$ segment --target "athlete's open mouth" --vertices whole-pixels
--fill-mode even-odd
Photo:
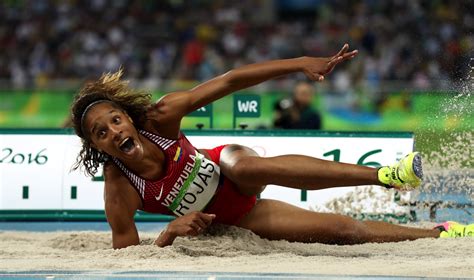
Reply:
[[[119,146],[120,150],[126,153],[130,152],[134,147],[135,145],[134,141],[131,137],[127,137],[121,142]]]

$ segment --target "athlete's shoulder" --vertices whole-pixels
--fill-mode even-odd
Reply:
[[[182,132],[179,127],[171,127],[165,126],[163,125],[159,126],[155,124],[151,121],[149,120],[148,119],[142,129],[138,129],[139,132],[146,135],[152,135],[157,136],[164,139],[173,140],[179,140],[181,137]]]
[[[107,210],[108,209],[119,207],[123,207],[123,205],[127,205],[127,208],[131,207],[135,210],[141,208],[141,202],[140,198],[128,179],[122,171],[112,162],[107,162],[104,166],[104,178],[105,182],[104,193],[104,199]]]
[[[121,169],[114,163],[114,162],[110,161],[104,164],[103,170],[105,186],[105,192],[112,193],[125,189],[124,187],[120,188],[116,186],[118,186],[131,185],[128,179]]]
[[[148,119],[145,123],[143,127],[143,130],[150,133],[154,134],[167,139],[174,139],[174,140],[178,139],[178,138],[180,131],[180,122],[176,123],[172,122],[167,123],[165,122],[157,122],[156,120]]]

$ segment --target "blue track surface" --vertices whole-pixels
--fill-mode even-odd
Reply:
[[[394,279],[405,279],[409,280],[422,279],[449,279],[447,278],[431,278],[417,277],[377,276],[340,275],[303,274],[267,273],[259,273],[255,274],[251,273],[199,272],[165,271],[158,272],[154,271],[124,272],[113,273],[101,272],[67,271],[42,271],[20,272],[10,273],[0,271],[0,279],[85,279],[89,280],[94,279],[114,280],[117,279],[159,279],[163,280],[168,279],[175,279],[186,280],[190,279],[207,280],[230,280],[265,279],[284,280],[293,279],[297,280],[302,279],[327,279],[331,280],[336,279],[341,279],[348,280],[352,279],[371,280]]]
[[[110,228],[107,222],[0,222],[0,230],[23,231],[47,232],[56,231],[110,231]],[[158,232],[162,230],[168,223],[150,222],[137,222],[136,225],[138,230],[142,232]]]

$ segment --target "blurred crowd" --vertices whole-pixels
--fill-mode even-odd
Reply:
[[[360,50],[359,58],[341,68],[331,77],[342,90],[355,80],[363,80],[374,85],[384,80],[406,81],[419,88],[430,88],[433,82],[444,80],[453,81],[463,78],[468,68],[474,45],[474,1],[424,0],[363,1],[309,0],[290,1],[250,0],[232,1],[162,0],[158,1],[98,0],[82,1],[13,0],[0,2],[0,78],[14,87],[32,86],[39,81],[58,79],[83,79],[96,76],[105,71],[114,71],[123,65],[129,78],[152,81],[158,87],[161,81],[175,79],[203,81],[240,65],[277,58],[332,55],[345,42]]]

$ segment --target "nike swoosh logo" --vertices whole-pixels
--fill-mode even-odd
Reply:
[[[155,196],[155,198],[158,202],[159,201],[163,193],[163,186],[165,185],[162,184],[159,196]]]

